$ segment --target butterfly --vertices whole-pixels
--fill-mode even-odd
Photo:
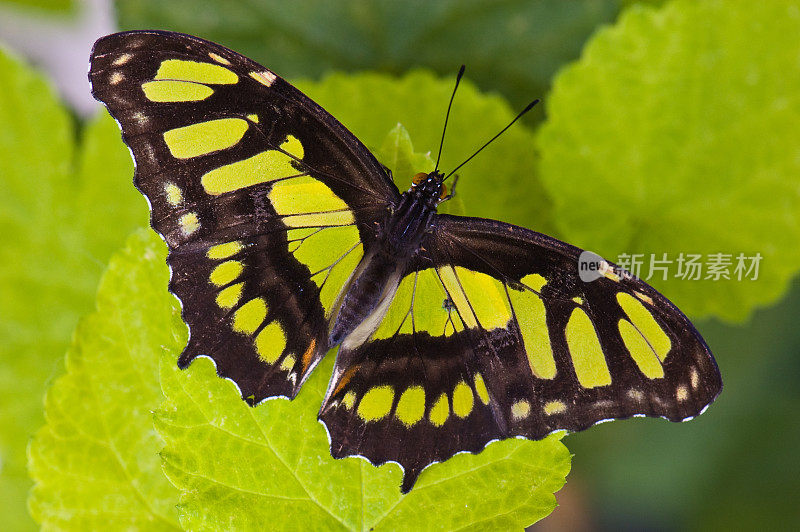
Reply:
[[[212,358],[219,375],[233,380],[251,406],[273,397],[293,398],[327,351],[338,346],[333,372],[318,415],[328,430],[333,457],[360,455],[378,465],[393,460],[405,470],[401,490],[408,493],[425,467],[463,451],[478,453],[491,441],[514,437],[538,440],[555,431],[579,431],[604,420],[653,415],[679,422],[701,414],[722,390],[721,376],[708,346],[687,318],[659,292],[612,263],[596,257],[591,280],[578,271],[582,250],[540,233],[498,221],[437,213],[440,203],[450,198],[441,171],[419,172],[401,194],[388,171],[356,137],[326,111],[272,71],[224,47],[192,36],[162,31],[132,31],[102,37],[93,48],[89,74],[93,95],[108,107],[135,159],[134,185],[150,200],[152,226],[169,245],[170,289],[179,299],[191,336],[177,363],[184,369],[199,355]]]

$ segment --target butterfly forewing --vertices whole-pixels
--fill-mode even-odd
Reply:
[[[331,116],[271,71],[221,46],[189,36],[159,32],[127,32],[98,40],[92,55],[90,77],[94,95],[105,103],[120,125],[136,162],[135,183],[150,201],[153,227],[168,241],[172,271],[171,289],[182,301],[184,318],[190,328],[190,342],[179,360],[183,366],[200,354],[214,358],[220,374],[232,378],[251,402],[275,395],[293,395],[327,349],[326,319],[338,293],[363,254],[363,243],[374,238],[373,224],[399,194],[369,151]]]

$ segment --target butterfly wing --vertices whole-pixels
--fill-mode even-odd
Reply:
[[[604,420],[641,416],[657,416],[678,422],[698,415],[715,399],[723,386],[715,361],[701,336],[681,312],[653,288],[602,260],[598,279],[584,283],[578,274],[580,249],[538,233],[496,221],[439,215],[420,253],[402,282],[388,315],[371,340],[336,358],[347,362],[331,385],[319,416],[330,430],[333,456],[362,455],[377,463],[396,461],[404,467],[403,491],[409,491],[423,467],[463,451],[479,452],[489,441],[517,436],[537,440],[557,430],[579,431]]]
[[[221,375],[234,380],[250,403],[278,395],[292,397],[327,350],[327,319],[337,295],[375,235],[375,227],[389,206],[399,201],[399,192],[376,159],[344,126],[290,84],[262,66],[226,48],[195,37],[170,32],[142,31],[113,34],[97,41],[91,56],[90,79],[93,93],[121,125],[123,138],[136,160],[135,183],[150,201],[152,226],[167,241],[172,275],[170,287],[182,302],[184,319],[190,328],[190,340],[179,361],[182,367],[201,354],[213,358]]]

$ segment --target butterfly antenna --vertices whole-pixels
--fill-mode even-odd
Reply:
[[[443,129],[439,150],[434,171],[435,172],[437,171],[440,160],[447,124],[451,108],[457,88],[464,73],[465,69],[465,65],[462,64],[457,75],[455,84],[448,106]]]
[[[508,129],[518,120],[540,102],[540,99],[535,99],[524,108],[512,121],[468,158],[446,175],[443,181],[447,179],[484,149]]]

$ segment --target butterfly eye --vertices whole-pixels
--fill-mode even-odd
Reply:
[[[414,185],[418,185],[427,179],[428,175],[427,173],[421,172],[423,173],[418,173],[412,178],[412,182]]]
[[[440,199],[442,200],[446,197],[448,193],[447,186],[444,184],[442,184],[442,187],[440,195]]]

